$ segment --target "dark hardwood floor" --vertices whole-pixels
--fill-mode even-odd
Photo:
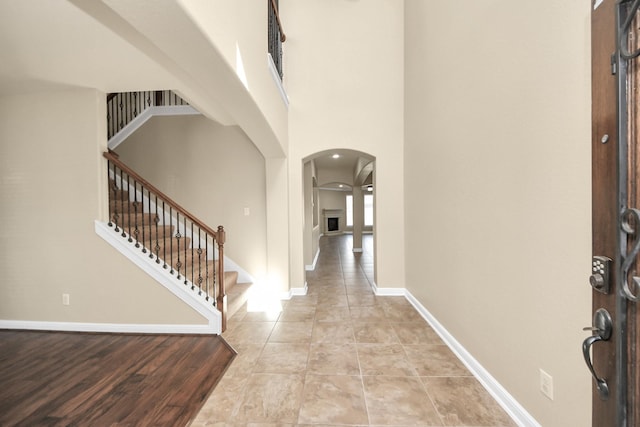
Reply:
[[[49,332],[0,330],[0,426],[184,426],[192,420],[235,356],[235,352],[220,336],[184,335],[143,335]]]

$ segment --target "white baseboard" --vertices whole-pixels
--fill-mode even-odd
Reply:
[[[305,282],[303,287],[300,287],[290,288],[290,290],[281,293],[280,298],[282,300],[289,300],[294,296],[303,296],[307,294],[308,288],[307,283]]]
[[[0,320],[0,329],[54,331],[81,332],[118,333],[155,334],[212,334],[214,333],[209,325],[204,324],[200,325],[156,324],[124,324],[102,323],[59,322],[36,321],[14,320]]]
[[[517,424],[521,427],[542,427],[508,392],[438,321],[408,290],[404,289],[404,294],[407,299],[438,334],[447,345],[498,403]]]
[[[320,249],[318,248],[315,255],[314,259],[311,265],[306,265],[305,268],[306,271],[311,271],[315,270],[315,269],[320,252]]]
[[[373,281],[372,286],[375,294],[379,296],[406,296],[406,292],[405,288],[379,288]]]

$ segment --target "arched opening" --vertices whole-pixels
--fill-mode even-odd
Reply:
[[[316,153],[303,159],[304,219],[303,239],[305,271],[313,271],[320,251],[320,238],[334,237],[342,240],[341,248],[350,250],[361,265],[371,283],[375,283],[375,157],[359,151],[342,149],[333,149]]]

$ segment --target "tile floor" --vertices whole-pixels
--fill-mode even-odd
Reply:
[[[468,371],[404,297],[378,297],[372,293],[373,261],[371,236],[365,236],[364,253],[353,253],[351,235],[321,237],[321,251],[315,271],[307,272],[308,294],[282,302],[282,311],[270,313],[252,311],[245,306],[230,319],[224,338],[238,351],[238,355],[191,425],[195,427],[208,426],[366,426],[517,426]]]

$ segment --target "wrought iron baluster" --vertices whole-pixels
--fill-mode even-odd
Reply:
[[[117,172],[115,164],[113,167],[113,190],[114,194],[110,204],[113,205],[113,216],[115,227],[114,231],[119,232],[120,230],[118,226],[121,214],[118,214],[117,198],[118,190],[117,181],[116,183],[117,177]]]
[[[120,189],[121,187],[120,196],[120,201],[121,203],[120,208],[122,212],[123,218],[123,222],[124,222],[125,215],[124,208],[124,173],[122,169],[120,169]],[[122,233],[121,235],[124,239],[126,236],[125,227],[123,223],[122,225]]]
[[[170,245],[169,258],[170,256],[170,273],[172,274],[174,273],[173,252],[173,237],[174,239],[173,233],[173,229],[170,237],[171,237],[169,241]],[[169,216],[172,229],[174,228],[173,223],[172,208],[170,204],[169,211]],[[180,231],[178,230],[177,230],[177,226],[175,231]]]
[[[127,99],[127,95],[125,92],[122,96],[122,119],[121,130],[126,124],[128,119],[127,108],[128,104]]]
[[[167,268],[166,245],[166,238],[167,228],[165,212],[165,203],[163,199],[162,204],[162,212],[163,234],[163,268],[165,269]],[[170,227],[169,230],[171,234],[172,229]]]
[[[145,213],[144,201],[145,195],[145,188],[143,184],[141,184],[141,204],[140,202],[142,208],[140,214],[141,212],[140,218],[141,216],[142,226],[143,239],[142,246],[142,252],[145,253],[147,252],[147,244],[145,239],[148,234],[149,244],[152,238],[151,234],[150,221],[148,221],[149,223],[145,225],[145,217],[148,217]],[[147,196],[149,196],[149,192],[147,189]],[[148,226],[148,232],[145,233],[145,229],[146,231]]]
[[[187,267],[186,262],[187,264],[187,243],[185,238],[185,240],[183,245],[184,247],[184,260],[185,264],[184,277],[184,284],[186,285],[188,284],[187,275],[187,270],[186,272]],[[185,215],[183,219],[184,224],[184,228],[183,228],[185,236],[186,238],[187,231],[187,223],[186,221],[187,219]],[[193,264],[193,255],[191,258]]]
[[[134,180],[134,199],[133,203],[134,211],[134,227],[135,243],[135,247],[138,248],[140,247],[138,236],[140,231],[138,225],[138,209],[137,192],[137,188],[138,184],[136,180]],[[131,235],[130,237],[130,242],[131,240]]]
[[[111,103],[111,130],[112,136],[116,134],[118,130],[118,99],[116,95],[112,100]]]
[[[131,235],[132,237],[132,225],[134,221],[132,221],[131,214],[131,184],[131,177],[127,175],[127,196],[126,201],[128,216],[128,241],[131,242],[133,241]]]
[[[125,110],[126,114],[125,119],[125,127],[131,120],[131,92],[127,92],[125,98]]]
[[[152,228],[153,224],[151,222],[151,216],[152,212],[151,205],[151,192],[148,188],[147,193],[147,212],[149,215],[149,236],[150,234],[149,243],[149,258],[153,259],[153,249],[154,251],[153,245]],[[152,220],[157,223],[157,205],[156,207],[156,214]],[[157,233],[156,235],[156,241],[157,239]],[[156,255],[157,257],[157,250]]]
[[[127,100],[127,93],[123,93],[122,96],[121,104],[122,116],[122,120],[120,128],[120,130],[123,129],[126,124],[128,119],[127,108],[128,103]]]
[[[208,259],[208,243],[209,237],[207,232],[205,232],[205,277],[206,295],[206,299],[208,302],[210,296],[209,279],[208,266],[209,268]]]
[[[199,226],[198,228],[198,279],[197,279],[199,291],[198,294],[202,296],[202,284],[203,280],[202,273],[202,256],[201,237],[200,232],[201,230]],[[205,254],[205,263],[206,261],[206,252]]]
[[[155,219],[154,217],[155,225],[155,239],[156,243],[155,247],[156,253],[156,264],[160,264],[159,252],[160,252],[159,230],[159,226],[160,218],[158,212],[158,198],[156,193],[155,198]],[[151,195],[149,192],[149,200]]]
[[[125,121],[124,114],[124,107],[123,94],[119,94],[117,98],[118,98],[118,108],[119,106],[118,113],[118,131],[122,129],[124,126],[124,119]]]
[[[195,285],[194,268],[195,260],[193,252],[194,246],[194,232],[193,227],[194,225],[192,221],[191,223],[191,260],[192,258],[191,265],[191,276],[192,288],[190,289],[194,290],[195,289]]]
[[[107,159],[107,167],[108,189],[108,198],[109,202],[108,215],[108,226],[114,226],[114,211],[116,210],[111,208],[112,202],[116,197],[115,188],[115,179],[113,185],[111,184],[110,173],[112,166],[111,161]],[[117,222],[115,226],[117,232]],[[110,194],[113,190],[113,196]]]
[[[109,140],[113,135],[112,130],[112,121],[113,123],[111,111],[112,107],[112,102],[108,100],[107,105],[107,135]]]
[[[177,246],[177,261],[176,265],[177,273],[177,279],[180,279],[181,277],[180,273],[180,269],[182,265],[180,259],[180,238],[182,237],[180,233],[180,229],[179,212],[176,213],[177,232],[176,236]]]

